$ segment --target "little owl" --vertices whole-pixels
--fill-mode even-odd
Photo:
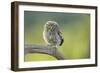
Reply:
[[[59,26],[57,22],[53,21],[47,21],[45,25],[44,26],[43,37],[45,41],[47,44],[48,45],[55,47],[60,46],[63,44],[64,40],[62,36],[62,34],[59,28]]]

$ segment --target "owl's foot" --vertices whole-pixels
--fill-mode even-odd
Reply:
[[[47,44],[47,46],[51,47],[53,45]]]
[[[49,47],[57,48],[58,47],[53,45],[47,44],[48,48]]]

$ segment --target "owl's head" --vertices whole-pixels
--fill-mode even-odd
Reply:
[[[58,24],[58,23],[54,21],[47,21],[45,25],[46,30],[47,29],[51,29],[59,25]]]

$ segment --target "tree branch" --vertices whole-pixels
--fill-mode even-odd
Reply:
[[[32,53],[38,53],[47,54],[52,56],[59,60],[64,60],[65,59],[63,55],[60,53],[56,47],[49,46],[41,45],[35,45],[25,44],[25,48],[24,46],[25,50],[25,52],[24,50],[25,54]]]

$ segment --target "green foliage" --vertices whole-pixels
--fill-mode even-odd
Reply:
[[[26,59],[25,57],[25,61],[34,61],[32,60],[36,61],[39,60],[37,61],[46,60],[55,60],[57,59],[51,56],[46,54],[47,55],[43,54],[35,53],[33,54],[31,54],[25,55]]]

